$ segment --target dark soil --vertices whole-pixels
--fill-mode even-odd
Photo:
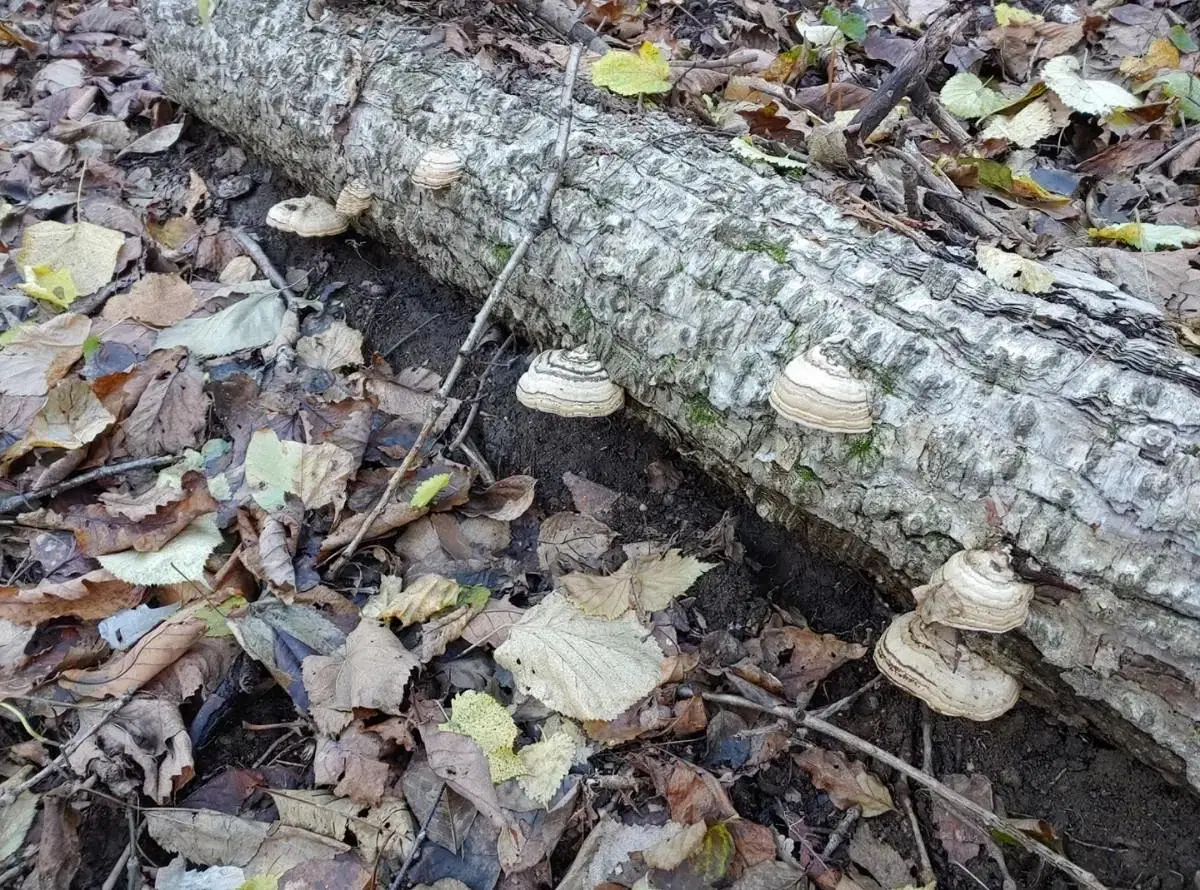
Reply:
[[[609,523],[629,542],[649,538],[694,541],[731,510],[746,557],[742,564],[725,562],[695,585],[695,608],[709,627],[752,632],[774,603],[804,614],[815,629],[869,644],[889,614],[878,593],[864,573],[808,550],[795,536],[764,522],[730,491],[716,484],[624,413],[604,420],[566,420],[525,410],[511,396],[514,383],[533,350],[518,340],[492,372],[472,436],[498,477],[525,472],[538,478],[537,514],[542,517],[573,506],[561,475],[571,471],[621,493]],[[1200,887],[1200,800],[1090,735],[1057,722],[1051,714],[1023,705],[1004,718],[984,725],[942,718],[933,720],[934,772],[977,772],[988,776],[1008,815],[1045,819],[1060,833],[1067,854],[1111,887],[1182,890]],[[378,244],[353,238],[310,243],[281,235],[261,225],[270,204],[299,192],[252,162],[244,169],[257,183],[252,193],[217,210],[227,221],[253,229],[276,264],[320,275],[309,284],[316,292],[334,280],[346,283],[331,300],[332,309],[365,331],[369,344],[380,352],[424,324],[389,357],[394,366],[423,365],[446,372],[476,310],[462,295],[431,280],[411,261]],[[221,735],[197,752],[197,779],[201,781],[228,767],[251,767],[285,730],[248,731],[239,725],[284,722],[295,718],[286,697],[273,692],[240,710]],[[841,816],[802,774],[784,765],[738,781],[733,800],[748,817],[771,823],[773,802],[781,798],[821,837]],[[913,699],[881,684],[837,718],[843,726],[893,752],[920,751],[920,713]],[[975,876],[949,863],[932,833],[928,796],[919,790],[914,796],[942,889],[959,890],[1001,886],[998,870],[983,856],[970,863]],[[1006,854],[1019,888],[1068,888],[1069,882],[1017,851]],[[849,693],[875,676],[869,660],[837,671],[814,701],[816,706]],[[875,831],[915,861],[907,821],[897,812],[873,820]],[[187,160],[213,185],[212,161],[226,149],[215,137],[202,138]],[[646,468],[658,460],[678,469],[679,487],[664,491],[652,489]],[[471,374],[460,385],[460,396],[470,397],[478,378]],[[306,759],[302,748],[289,757],[298,765]]]

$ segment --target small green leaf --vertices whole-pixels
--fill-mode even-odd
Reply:
[[[1149,86],[1161,86],[1166,96],[1180,99],[1179,113],[1184,119],[1193,121],[1200,120],[1200,78],[1185,71],[1171,71],[1159,75],[1149,82]]]
[[[835,6],[827,6],[822,10],[821,18],[824,23],[838,28],[847,39],[853,42],[860,42],[866,37],[866,21],[863,16],[852,13],[844,13]]]
[[[466,605],[472,608],[482,608],[491,597],[491,593],[490,589],[483,585],[468,585],[459,587],[456,605],[461,606]]]
[[[1013,185],[1013,177],[1011,169],[1006,165],[990,159],[982,158],[973,158],[969,161],[977,168],[980,184],[1006,192],[1011,192]]]
[[[1200,47],[1184,25],[1180,24],[1174,24],[1169,30],[1169,39],[1180,52],[1185,53],[1196,52]]]
[[[213,8],[212,0],[198,0],[198,12],[201,23],[206,26],[210,24],[212,16]]]
[[[826,24],[836,27],[840,27],[842,20],[842,13],[837,7],[831,6],[825,6],[821,12],[821,20]]]
[[[101,349],[102,343],[96,336],[88,336],[85,340],[82,346],[82,355],[85,360],[89,360]]]
[[[451,476],[448,472],[430,477],[420,484],[412,496],[409,505],[414,508],[422,508],[428,506],[433,499],[450,483]]]
[[[621,95],[630,96],[668,92],[671,88],[669,81],[670,68],[655,44],[646,42],[642,44],[637,53],[612,50],[592,65],[592,80],[594,85],[606,88]]]

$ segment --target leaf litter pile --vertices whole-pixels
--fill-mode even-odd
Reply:
[[[654,105],[685,114],[733,153],[765,174],[794,177],[872,229],[891,228],[925,249],[974,265],[1003,287],[1039,295],[1084,273],[1095,274],[1166,312],[1187,348],[1200,345],[1200,131],[1200,6],[1194,1],[957,4],[944,0],[865,0],[861,3],[767,0],[691,3],[674,0],[552,0],[616,49],[584,59],[608,106],[636,113]],[[513,56],[534,69],[553,69],[565,56],[563,37],[527,11],[536,3],[498,4],[490,28],[471,10],[439,28],[445,48],[474,57],[485,67],[503,67]],[[786,246],[766,243],[758,248],[785,256]]]
[[[994,868],[1007,888],[1011,838],[990,835],[934,798],[923,840],[907,783],[795,729],[795,714],[827,701],[821,683],[866,648],[808,628],[803,618],[779,607],[744,634],[708,626],[687,592],[720,559],[743,559],[727,523],[701,541],[623,540],[605,521],[617,493],[573,476],[574,510],[544,515],[530,475],[483,482],[476,467],[451,461],[445,443],[461,404],[450,399],[415,470],[364,534],[364,546],[340,574],[330,571],[413,444],[440,383],[437,374],[364,353],[362,336],[326,310],[329,290],[283,281],[244,233],[227,227],[216,209],[252,187],[236,148],[216,159],[212,183],[179,164],[186,126],[137,52],[142,26],[130,6],[26,3],[1,26],[0,234],[7,254],[0,293],[0,718],[0,887],[69,888],[90,871],[80,815],[101,804],[128,816],[104,827],[123,854],[88,886],[177,888],[534,888],[932,888],[935,865]],[[197,769],[205,748],[217,749],[247,701],[266,694],[287,705],[286,720],[243,727],[275,738],[255,762]],[[769,103],[723,98],[752,129],[781,113],[790,123],[737,137],[748,160],[789,168],[791,118]],[[823,58],[826,73],[859,63],[866,18],[851,10],[822,16],[830,55],[778,52],[772,59]],[[647,41],[635,57],[592,68],[596,83],[653,96],[662,59]],[[654,23],[655,3],[625,19],[606,3],[607,27],[627,40],[668,34]],[[974,773],[941,778],[986,810],[998,807],[986,776]],[[960,79],[966,102],[993,103],[986,128],[1002,125],[1000,100]],[[1048,848],[1063,842],[1046,821],[1013,821]],[[762,25],[731,15],[722,20],[749,47]],[[757,2],[757,21],[795,27]],[[814,712],[835,721],[854,695]],[[762,79],[782,90],[805,72]],[[532,534],[532,554],[520,558],[514,539]]]

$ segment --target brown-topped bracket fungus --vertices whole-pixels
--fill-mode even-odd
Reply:
[[[929,583],[912,589],[922,620],[965,630],[993,633],[1003,633],[1025,624],[1035,586],[1022,580],[1011,570],[1009,553],[999,550],[964,550],[956,553],[934,572]]]
[[[463,169],[463,161],[458,152],[451,148],[433,148],[426,151],[418,161],[411,175],[412,182],[420,187],[433,190],[447,188],[461,177]]]
[[[340,192],[335,204],[336,211],[352,218],[359,216],[371,205],[374,196],[372,191],[365,181],[355,178],[345,184]]]
[[[620,409],[624,402],[624,390],[612,381],[602,365],[582,346],[571,350],[552,350],[540,353],[518,381],[516,391],[517,401],[529,408],[565,417],[589,417],[606,416]]]
[[[781,417],[811,428],[834,433],[867,433],[873,424],[868,384],[852,375],[849,370],[832,359],[818,345],[791,360],[774,382],[769,399],[771,405]]]
[[[266,219],[267,226],[306,238],[332,236],[345,232],[349,226],[350,217],[338,211],[333,205],[321,198],[311,195],[284,200],[274,205],[269,209]]]
[[[1021,688],[1015,678],[963,645],[958,631],[953,628],[924,622],[916,612],[910,612],[897,617],[882,635],[875,648],[874,660],[881,673],[893,683],[923,701],[933,710],[943,715],[985,721],[998,717],[1016,705]]]

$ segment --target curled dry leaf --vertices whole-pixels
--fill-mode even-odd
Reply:
[[[384,798],[390,777],[390,767],[386,761],[387,743],[377,734],[363,732],[360,725],[352,725],[337,738],[319,738],[313,762],[314,780],[318,785],[334,785],[334,794],[339,797],[347,797],[365,806],[378,806]]]
[[[664,609],[712,566],[690,557],[683,557],[678,549],[671,549],[661,556],[639,556],[629,559],[612,575],[603,577],[572,573],[561,578],[562,586],[573,603],[586,614],[607,618],[615,618],[631,610],[646,613]]]
[[[834,635],[816,633],[809,628],[786,627],[765,629],[759,640],[767,668],[781,682],[783,691],[790,701],[801,706],[806,705],[819,684],[831,673],[846,662],[863,657],[868,650],[864,646],[843,641]]]
[[[146,635],[132,648],[95,670],[65,670],[59,683],[64,688],[88,698],[118,697],[140,688],[175,661],[206,633],[208,627],[205,621],[195,616],[193,608],[171,617]]]
[[[104,319],[114,322],[129,319],[157,327],[169,327],[189,315],[197,307],[197,296],[192,287],[177,274],[148,273],[133,284],[128,291],[111,297],[105,304],[101,314]]]
[[[793,756],[794,762],[809,775],[814,785],[828,794],[832,802],[840,809],[847,809],[852,806],[860,806],[864,817],[878,816],[893,809],[893,802],[887,787],[858,761],[848,759],[844,754],[814,746],[801,754]]]
[[[106,570],[99,569],[66,581],[43,581],[31,588],[0,587],[0,619],[20,625],[36,625],[57,618],[72,616],[85,621],[105,618],[121,610],[137,605],[143,597],[143,590],[117,578]]]
[[[0,352],[0,392],[16,396],[44,396],[82,356],[84,344],[90,334],[91,322],[87,317],[72,313],[63,313],[42,324],[24,324],[6,332],[4,345]]]
[[[665,793],[672,821],[684,824],[700,822],[717,822],[735,818],[737,813],[725,789],[711,773],[683,762],[678,762],[667,779]]]
[[[419,576],[405,590],[402,577],[385,575],[381,579],[379,592],[370,598],[363,608],[363,617],[383,621],[398,619],[403,627],[426,620],[435,614],[458,603],[459,586],[457,582],[435,574]]]
[[[642,858],[651,869],[672,870],[680,865],[700,847],[708,828],[704,822],[696,822],[673,836],[657,843],[643,851]]]
[[[415,826],[405,803],[396,797],[385,797],[379,805],[369,808],[323,791],[291,789],[268,791],[278,810],[282,825],[305,829],[336,841],[353,842],[366,862],[374,862],[380,858],[390,861],[401,860],[407,855],[415,836]]]
[[[334,321],[323,331],[317,334],[301,338],[296,345],[296,355],[307,366],[332,371],[348,366],[358,366],[363,364],[362,344],[364,339],[361,333],[340,321]]]
[[[461,512],[468,516],[483,516],[504,521],[514,521],[526,512],[532,504],[537,480],[528,475],[516,475],[499,480],[477,495],[472,496],[468,502],[461,508]]]
[[[84,380],[68,379],[59,382],[50,392],[45,404],[32,419],[22,439],[12,444],[0,459],[0,466],[5,466],[36,448],[52,448],[73,451],[83,448],[107,430],[116,419],[105,407]]]
[[[628,614],[610,622],[583,614],[560,594],[550,594],[509,629],[509,639],[495,651],[495,661],[512,672],[518,689],[566,716],[582,720],[613,719],[657,686],[664,655],[644,627]]]

